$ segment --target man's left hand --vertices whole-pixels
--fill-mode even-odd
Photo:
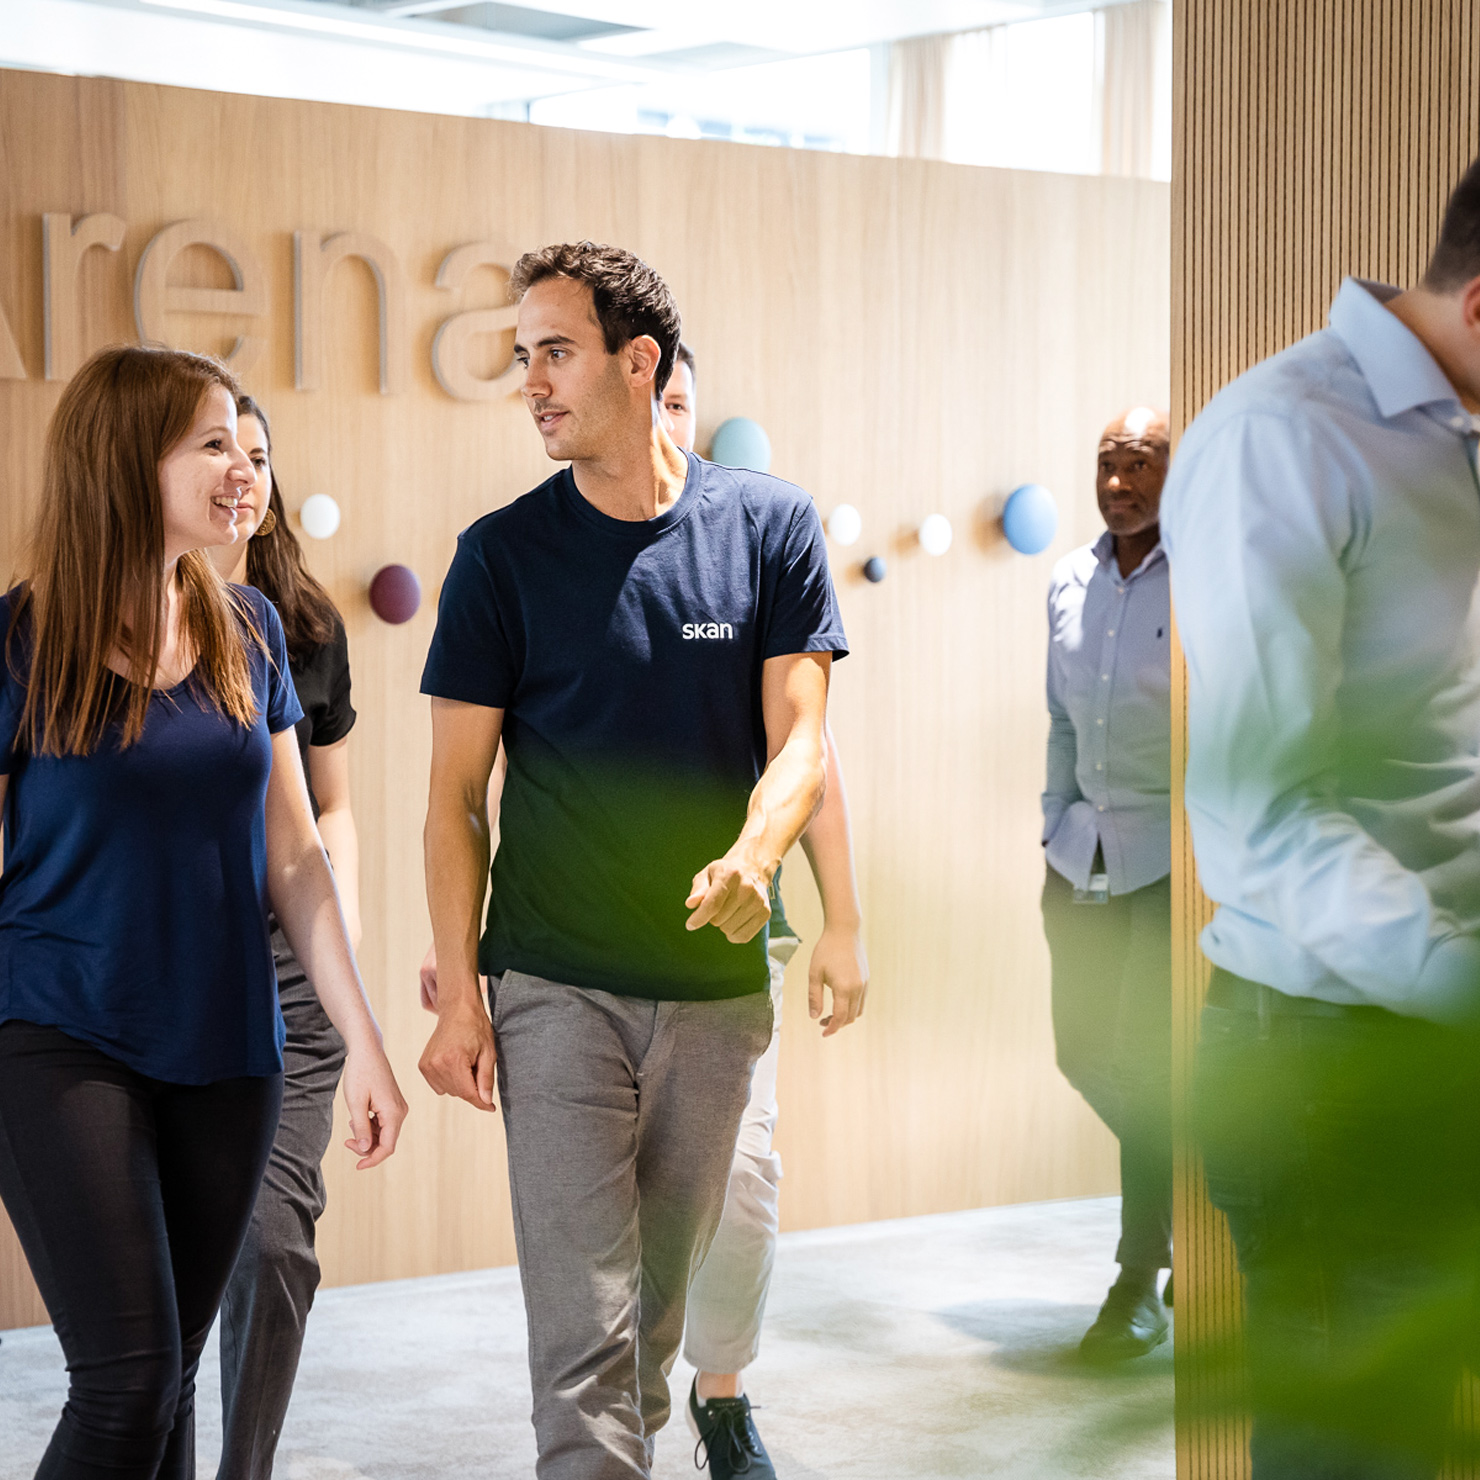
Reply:
[[[692,932],[710,923],[720,929],[732,943],[739,944],[750,941],[769,920],[769,877],[761,867],[726,856],[712,863],[695,875],[692,889],[684,904],[693,911],[685,926]]]

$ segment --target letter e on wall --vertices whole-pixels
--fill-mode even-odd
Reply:
[[[170,344],[165,320],[172,313],[205,313],[232,316],[256,317],[266,312],[267,296],[263,273],[240,234],[230,227],[198,219],[178,222],[157,233],[147,245],[136,269],[134,303],[137,329],[142,343]],[[235,286],[229,289],[170,286],[167,279],[171,263],[186,247],[207,246],[227,263]],[[239,335],[225,357],[235,370],[248,370],[260,352],[264,341],[254,336]]]

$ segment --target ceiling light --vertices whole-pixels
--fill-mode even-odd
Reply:
[[[575,54],[563,47],[485,41],[479,37],[441,34],[447,27],[362,20],[240,0],[139,0],[142,6],[394,46],[586,76],[600,76],[623,81],[649,81],[653,75],[652,69],[595,55]]]

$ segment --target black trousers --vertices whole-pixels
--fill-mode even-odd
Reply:
[[[1122,1231],[1116,1258],[1125,1267],[1156,1269],[1170,1266],[1172,1206],[1170,878],[1098,905],[1074,903],[1072,886],[1049,867],[1042,899],[1044,926],[1052,961],[1052,998],[1057,1060],[1061,1070],[1120,1141]]]
[[[62,1345],[71,1381],[66,1404],[36,1480],[189,1480],[194,1474],[194,1385],[198,1361],[246,1229],[275,1129],[281,1095],[281,1077],[235,1079],[205,1086],[181,1086],[150,1079],[54,1028],[13,1021],[0,1026],[0,1191]]]
[[[220,1322],[223,1446],[217,1480],[270,1480],[276,1449],[293,1390],[308,1316],[321,1275],[315,1249],[315,1226],[327,1203],[321,1165],[332,1133],[335,1095],[346,1051],[280,929],[274,929],[273,942],[281,1005],[287,1029],[282,1113],[249,1228],[222,1304]]]
[[[1253,1471],[1256,1480],[1428,1480],[1440,1469],[1462,1368],[1473,1355],[1480,1258],[1480,1037],[1372,1008],[1345,1009],[1291,1000],[1219,971],[1204,1012],[1194,1078],[1194,1118],[1212,1200],[1227,1218],[1245,1280]]]

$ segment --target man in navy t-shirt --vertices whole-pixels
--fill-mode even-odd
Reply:
[[[656,397],[672,371],[681,322],[667,285],[629,252],[583,243],[526,254],[510,281],[519,309],[515,352],[527,371],[523,394],[552,459],[572,466],[464,532],[446,581],[422,688],[433,697],[433,763],[425,846],[437,969],[438,1024],[421,1062],[431,1087],[492,1110],[495,1067],[504,1110],[516,1235],[529,1320],[534,1412],[541,1480],[649,1475],[654,1435],[670,1412],[666,1377],[682,1335],[686,1290],[717,1225],[752,1068],[771,1038],[766,935],[768,882],[815,812],[824,789],[823,731],[830,660],[846,651],[817,515],[805,493],[780,481],[686,457],[663,430]],[[484,932],[478,935],[489,857],[486,788],[501,738],[509,761]],[[489,1012],[478,999],[479,971],[491,979]]]

